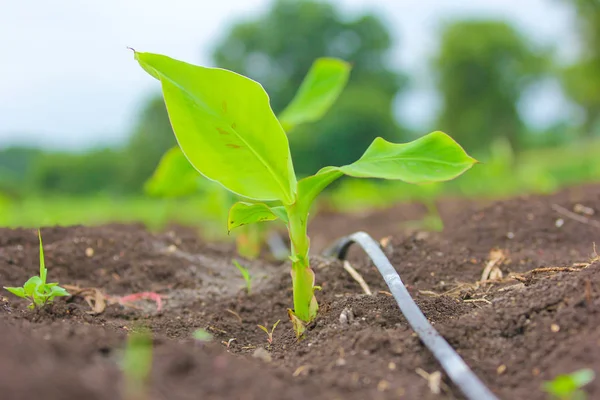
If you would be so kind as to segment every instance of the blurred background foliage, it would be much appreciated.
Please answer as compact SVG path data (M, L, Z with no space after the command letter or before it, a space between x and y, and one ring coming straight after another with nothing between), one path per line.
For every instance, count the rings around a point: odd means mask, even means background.
M526 192L549 192L565 185L597 180L600 176L600 36L600 2L596 0L550 0L567 4L578 15L577 33L581 48L578 59L567 65L555 55L552 48L540 48L507 21L490 19L451 20L439 28L438 47L429 61L429 74L441 99L441 106L428 131L413 132L394 116L395 101L409 88L411 76L391 62L395 44L384 20L371 12L348 19L334 3L304 0L275 0L264 14L229 27L214 45L213 64L244 74L261 82L269 93L276 114L290 101L313 61L322 56L338 57L353 63L350 81L338 101L322 120L300 127L289 136L298 175L310 174L325 165L340 165L356 160L377 135L393 141L407 141L433 130L446 131L483 163L455 181L438 185L413 186L395 182L375 182L367 180L343 180L328 193L325 202L339 211L385 206L398 201L430 201L444 195L495 197ZM164 153L175 144L164 104L157 90L156 94L147 99L127 142L123 146L80 152L54 152L33 147L13 147L0 149L0 224L9 226L50 224L99 223L110 221L142 221L157 227L169 221L198 225L225 218L218 205L223 200L215 193L178 199L151 199L144 196L143 188ZM528 125L521 116L519 105L528 90L543 80L555 80L581 115L580 119L560 122L541 131Z

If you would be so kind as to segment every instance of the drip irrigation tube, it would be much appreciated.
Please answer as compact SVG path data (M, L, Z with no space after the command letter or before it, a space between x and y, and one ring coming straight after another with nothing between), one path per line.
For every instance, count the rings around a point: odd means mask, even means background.
M440 334L433 328L412 298L403 283L400 277L376 241L363 231L339 239L334 245L324 251L324 255L330 257L336 257L341 260L345 259L349 247L354 243L359 244L371 259L383 277L405 318L424 344L433 354L453 382L469 400L498 400L496 396L492 393L470 369L463 360Z

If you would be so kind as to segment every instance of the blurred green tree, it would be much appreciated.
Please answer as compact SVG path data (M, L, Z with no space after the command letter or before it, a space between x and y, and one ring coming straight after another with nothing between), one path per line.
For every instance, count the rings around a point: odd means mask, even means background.
M584 111L583 131L585 136L591 136L599 131L600 119L600 0L562 0L574 7L578 18L577 26L582 44L582 51L580 59L576 62L562 69L560 76L565 94Z
M122 157L120 153L111 149L100 149L80 154L68 153L41 153L33 162L28 180L36 191L44 194L81 195L104 193L108 192L114 193L119 191L119 180L114 178L122 175L123 167L121 163Z
M34 148L15 146L0 150L0 192L13 197L18 197L23 195L27 192L32 189L30 183L27 179L30 172L30 167L35 159L39 157L44 151Z
M295 160L296 172L300 175L312 173L324 165L339 165L354 161L377 135L389 139L399 139L401 131L393 116L393 102L396 96L405 85L406 78L390 67L389 62L392 40L384 23L376 15L368 14L349 19L331 4L319 1L305 0L276 0L267 13L255 19L236 24L215 48L214 55L215 64L248 76L260 82L270 95L272 107L277 114L291 99L314 60L323 56L337 57L353 63L353 68L348 86L323 120L297 129L290 137L292 153Z
M152 174L164 153L176 144L176 140L170 124L168 113L161 95L152 97L147 101L138 118L137 124L123 152L125 160L123 162L124 170L121 176L122 191L127 192L141 192L145 182Z
M438 88L442 96L443 104L436 127L450 134L469 152L476 154L485 154L489 153L491 143L498 139L507 139L514 151L518 151L520 146L520 137L525 131L523 122L518 111L518 104L521 94L528 84L540 77L546 66L546 56L536 51L531 44L508 23L496 21L478 21L474 20L453 22L445 26L441 34L441 43L439 52L433 60L433 67L436 74Z

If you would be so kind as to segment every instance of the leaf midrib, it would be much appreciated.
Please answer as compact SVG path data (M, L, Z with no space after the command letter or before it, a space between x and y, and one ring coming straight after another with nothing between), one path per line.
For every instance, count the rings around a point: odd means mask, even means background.
M351 167L358 164L373 163L387 162L396 161L415 161L426 162L434 164L439 164L451 166L460 166L473 164L469 162L453 163L436 159L428 159L420 157L402 157L400 158L392 156L385 157L379 157L375 159L360 160L360 159L353 163L339 168Z

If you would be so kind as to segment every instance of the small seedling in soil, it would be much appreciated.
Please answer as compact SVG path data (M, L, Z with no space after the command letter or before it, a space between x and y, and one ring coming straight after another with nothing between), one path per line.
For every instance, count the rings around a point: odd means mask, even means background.
M246 284L246 289L248 294L252 293L251 292L251 288L252 278L250 274L248 269L239 264L236 260L233 260L233 263L240 272Z
M18 297L29 299L32 303L27 307L33 309L36 307L40 307L52 302L56 296L57 297L70 296L70 294L56 283L46 283L47 274L47 270L45 267L45 263L42 240L40 231L38 229L39 247L39 251L40 257L39 261L40 267L40 271L39 276L35 276L31 278L21 287L3 287L7 290Z
M271 109L268 95L259 83L239 74L223 69L197 66L157 54L135 52L135 57L143 69L160 82L171 124L181 150L194 168L207 178L217 182L230 191L249 200L236 203L229 209L228 230L256 222L280 220L286 224L291 242L291 270L294 308L287 311L298 338L304 333L306 325L317 317L318 305L315 295L315 275L309 264L310 241L307 235L308 214L317 196L330 184L345 175L358 178L394 179L416 184L451 180L465 172L476 163L451 137L442 132L434 132L409 143L395 144L378 137L371 144L360 159L350 165L325 167L314 175L298 180L295 174L288 141L283 125Z
M193 338L198 341L201 342L208 342L212 341L213 337L210 333L203 329L197 329L193 334Z
M141 400L147 398L147 391L148 379L151 371L153 352L151 335L145 331L131 333L128 338L121 366L124 377L125 390L124 397L127 400Z
M570 374L560 375L556 377L551 381L547 381L543 383L543 390L550 394L552 400L585 400L587 397L585 393L581 388L593 381L595 376L594 371L590 369L582 369Z
M257 325L260 329L264 331L268 336L267 339L267 343L268 341L269 345L272 345L273 341L273 333L280 321L279 319L277 322L273 324L271 331L268 330L265 326L261 325Z

